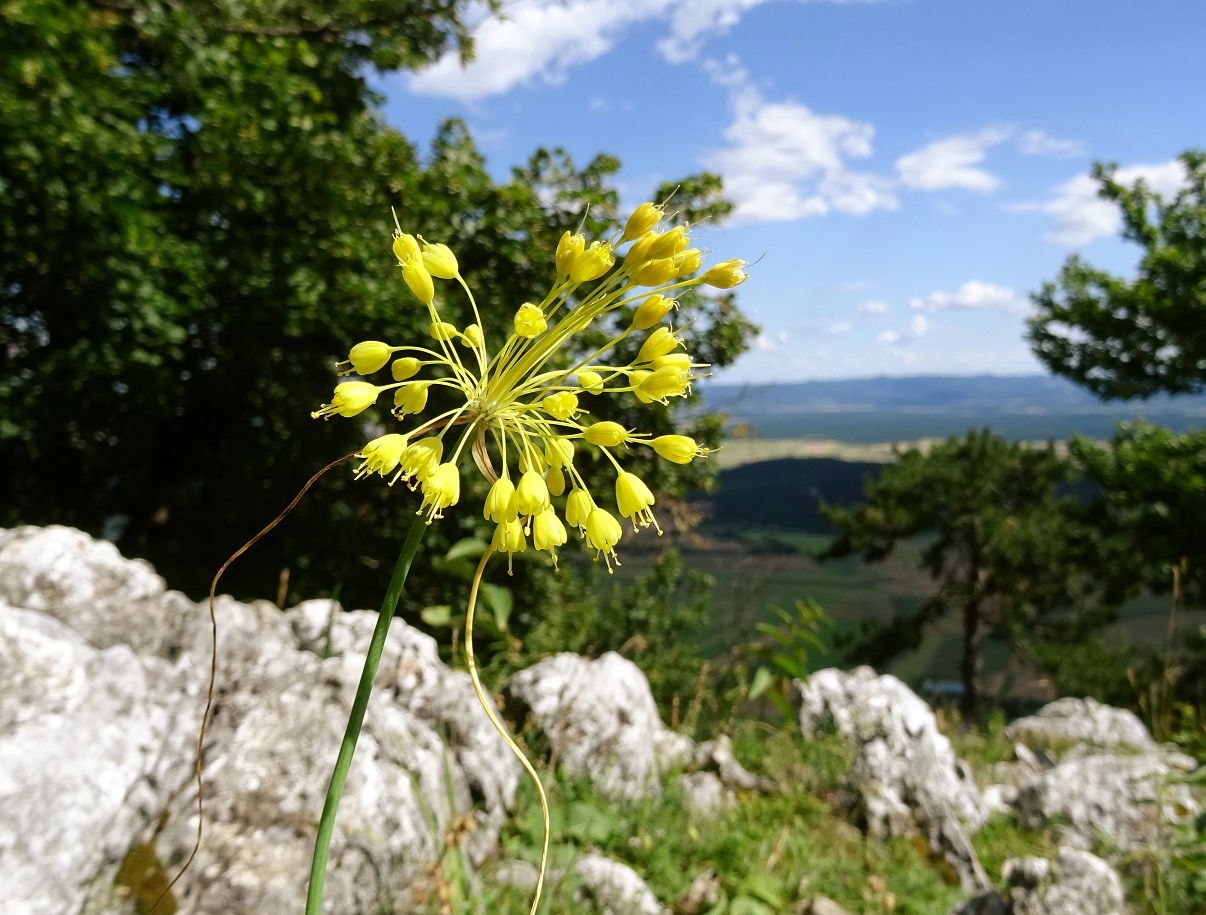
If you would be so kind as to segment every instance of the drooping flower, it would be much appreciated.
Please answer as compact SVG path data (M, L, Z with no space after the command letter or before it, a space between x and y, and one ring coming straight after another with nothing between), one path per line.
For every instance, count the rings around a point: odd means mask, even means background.
M529 535L536 549L552 555L567 541L566 526L578 529L589 548L612 568L623 530L615 514L631 521L636 530L654 524L654 496L644 482L621 466L622 452L636 445L648 445L665 460L683 464L708 452L683 435L651 437L612 421L582 415L595 409L580 397L632 396L649 403L685 394L703 365L692 361L678 332L661 325L682 290L702 283L728 289L745 279L743 261L725 261L699 276L703 255L691 247L688 227L657 228L664 218L662 206L647 202L636 209L621 232L589 242L582 233L564 233L555 252L556 276L544 300L518 304L510 337L493 351L488 345L473 294L450 247L398 231L391 245L407 287L427 310L428 339L402 347L374 339L354 346L344 364L367 376L389 365L393 383L378 386L365 381L344 382L314 416L355 416L374 404L382 391L393 390L395 418L408 424L405 432L380 435L363 447L357 477L375 474L422 489L421 515L430 523L460 501L462 471L471 459L491 484L482 515L496 525L491 544L510 559L526 550ZM614 510L594 499L575 463L575 441L608 459L616 473ZM577 335L593 332L616 310L634 317L604 345L589 344L590 357L568 365L564 354L575 352ZM436 282L459 284L473 313L463 330L441 315ZM633 361L610 366L605 355L634 331L649 331ZM451 409L427 418L429 387L458 392ZM630 245L619 258L616 248Z

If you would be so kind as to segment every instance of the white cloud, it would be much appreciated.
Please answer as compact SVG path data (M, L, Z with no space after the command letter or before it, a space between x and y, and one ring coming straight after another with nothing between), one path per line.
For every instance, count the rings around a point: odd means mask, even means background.
M914 338L924 335L930 326L929 322L921 313L913 316L910 323L910 330Z
M952 187L960 187L983 192L991 192L1000 186L1000 180L988 172L976 166L984 160L988 149L1005 141L1011 135L1008 128L987 128L974 134L960 134L934 142L919 150L901 157L895 165L902 182L908 187L923 190L935 190Z
M887 330L882 332L876 337L876 341L882 344L889 345L896 344L900 339L900 334L895 331Z
M859 311L865 314L872 315L881 315L886 313L889 309L888 304L879 300L865 302L857 306Z
M796 102L767 102L757 90L737 78L730 83L739 86L731 95L735 118L724 134L730 145L705 157L705 165L724 176L726 194L735 204L734 222L791 221L836 211L862 215L876 209L896 209L897 201L889 182L879 176L850 171L847 159L871 156L874 126L835 115L821 115ZM728 73L735 67L730 60Z
M837 322L829 326L828 331L829 334L835 336L847 334L851 329L851 324L845 320L840 322Z
M1084 146L1080 141L1061 139L1052 136L1044 131L1037 129L1033 129L1024 132L1018 138L1018 149L1024 155L1036 156L1047 155L1062 157L1075 157L1084 155L1085 151Z
M760 5L767 0L685 0L676 6L670 18L671 34L657 46L667 60L673 63L680 63L695 57L702 46L705 37L711 33L724 32L736 25L748 10Z
M709 36L732 29L748 11L768 0L516 0L505 5L501 16L489 15L484 8L476 10L479 19L474 30L475 59L465 66L456 50L444 54L432 65L409 77L408 86L415 93L471 101L502 93L537 79L554 85L562 81L570 67L589 62L608 52L622 33L637 24L651 20L668 20L669 34L657 45L663 56L673 64L694 59Z
M1014 212L1041 212L1051 217L1053 225L1045 237L1049 240L1066 247L1078 247L1098 238L1113 235L1119 230L1122 221L1116 203L1100 199L1097 193L1099 185L1089 175L1080 175L1058 186L1055 190L1055 196L1046 202L1014 204L1008 208ZM1115 178L1120 184L1129 185L1140 179L1145 180L1150 188L1166 198L1175 194L1185 182L1185 170L1179 161L1173 160L1162 164L1134 166L1117 170Z
M924 297L913 297L908 304L913 310L934 312L950 309L1000 309L1012 314L1024 314L1030 306L1026 300L1019 299L1011 288L997 286L993 284L974 280L965 283L954 292L936 291Z
M766 351L778 351L787 343L788 337L786 331L779 331L772 336L766 332L761 333L754 338L753 345L755 349Z
M470 101L502 93L537 78L549 83L560 83L571 66L594 60L611 49L620 33L634 23L658 17L680 0L522 0L506 7L505 18L491 17L483 19L474 32L475 60L463 66L458 53L451 51L409 78L409 89L418 94L444 96Z

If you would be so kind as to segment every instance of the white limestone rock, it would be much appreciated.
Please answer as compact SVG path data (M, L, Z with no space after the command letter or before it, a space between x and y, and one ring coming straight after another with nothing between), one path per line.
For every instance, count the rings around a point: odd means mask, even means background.
M993 890L952 907L949 915L1091 915L1124 915L1127 911L1122 884L1118 874L1104 861L1085 851L1065 847L1060 849L1056 864L1045 858L1031 857L1007 860L1001 870L1006 887L1004 894Z
M694 746L688 738L670 731L661 720L644 674L631 662L611 651L592 661L567 652L546 659L514 675L505 686L508 703L515 702L530 713L546 735L558 760L568 773L589 778L599 790L614 798L636 799L661 793L661 774L688 759Z
M0 530L0 873L5 873L5 909L35 915L77 911L97 915L132 911L112 886L118 866L132 846L153 839L169 873L175 873L192 848L197 824L193 756L210 659L209 608L167 590L147 564L122 559L112 547L65 528ZM317 820L377 614L342 611L328 601L308 602L284 614L268 602L241 603L222 597L215 604L219 636L216 704L206 739L204 840L198 858L174 891L184 915L294 913L304 897ZM497 831L518 782L520 767L478 707L467 676L440 663L434 641L397 621L391 628L333 839L324 912L340 915L411 905L411 881L422 875L453 819L471 811L478 828L464 836L469 861L479 862L496 847Z
M1025 779L1019 784L1016 806L1027 828L1040 828L1057 819L1066 843L1081 848L1090 848L1098 831L1110 835L1123 851L1135 849L1161 840L1163 830L1194 817L1201 809L1187 786L1179 781L1179 776L1193 766L1193 760L1159 752L1137 755L1101 755L1066 758L1054 767Z
M799 722L804 735L811 737L835 732L856 746L856 757L845 779L860 795L870 834L877 837L919 834L955 869L964 888L974 892L990 886L969 838L987 819L987 811L968 765L956 757L948 739L940 733L935 717L929 706L893 675L877 676L869 666L852 671L828 669L812 674L807 681L794 681L800 696Z
M1129 747L1140 750L1154 750L1156 745L1148 729L1133 712L1105 705L1091 698L1065 697L1047 704L1034 715L1015 720L1005 730L1006 736L1012 739L1045 746L1056 744L1086 744L1103 748Z
M95 648L53 617L0 601L0 861L6 910L31 915L58 915L81 910L96 895L95 875L108 874L104 895L135 836L158 818L179 778L191 763L191 736L178 722L193 705L178 671L160 659L139 657L125 645Z
M685 809L699 817L711 817L736 804L736 798L734 792L726 787L720 777L713 773L703 771L679 775L678 782Z
M572 870L578 881L578 888L575 894L579 901L592 901L600 915L669 915L669 910L663 906L640 876L628 866L596 853L589 853L577 859Z

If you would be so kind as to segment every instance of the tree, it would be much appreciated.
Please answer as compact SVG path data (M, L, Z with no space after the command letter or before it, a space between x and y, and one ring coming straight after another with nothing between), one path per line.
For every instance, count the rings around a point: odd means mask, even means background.
M1179 434L1144 422L1121 425L1109 443L1102 445L1079 436L1070 443L1070 454L1098 493L1090 505L1092 525L1111 552L1100 570L1102 585L1112 604L1142 592L1171 593L1176 579L1178 596L1183 603L1201 606L1206 598L1206 569L1200 559L1206 539L1206 431Z
M1016 641L1040 632L1077 631L1090 623L1090 617L1068 611L1078 600L1079 577L1070 573L1077 551L1084 548L1066 488L1073 474L1070 466L1051 446L1036 448L1003 440L984 429L937 444L928 452L907 450L865 486L865 502L846 508L823 506L821 511L838 533L819 558L828 559L859 553L866 562L884 560L903 539L922 538L921 565L937 585L934 594L920 606L869 632L853 651L856 659L879 665L919 643L926 628L953 610L962 617L962 708L969 717L977 714L980 698L979 678L983 639L988 632L998 632Z
M306 415L330 395L334 363L358 340L414 338L427 328L391 265L392 206L407 229L453 245L477 294L488 334L503 327L520 301L541 298L553 271L555 240L588 212L587 231L601 232L616 219L615 158L601 154L583 168L559 151L539 151L504 184L493 181L463 124L444 124L425 158L383 121L365 74L428 62L451 47L470 52L461 0L287 0L283 3L156 0L15 0L0 9L0 460L0 523L65 523L114 538L125 553L149 558L173 585L197 595L221 561L276 514L312 471L362 445L382 414L371 410L360 423L315 423ZM352 606L374 601L380 584L355 573L391 555L413 508L403 492L360 483L335 472L256 553L256 562L235 566L223 586L245 595L275 594L278 570L291 570L291 592L310 596L337 588ZM741 352L749 327L728 297L684 302L698 351L721 366ZM680 206L719 217L728 211L715 178L685 180ZM416 606L447 602L447 583L421 573L412 580ZM474 520L464 514L429 542L432 549L473 531ZM656 481L671 489L696 479L697 467ZM714 443L720 428L701 424L698 437Z
M1177 394L1206 390L1206 152L1189 150L1179 158L1186 172L1186 183L1171 201L1165 201L1141 180L1128 187L1115 181L1116 165L1095 164L1092 177L1100 184L1099 196L1120 206L1124 238L1145 248L1134 279L1124 279L1093 268L1076 256L1068 259L1055 282L1044 284L1040 292L1032 296L1037 312L1029 321L1028 338L1038 358L1054 373L1070 378L1104 399L1146 398L1158 393Z

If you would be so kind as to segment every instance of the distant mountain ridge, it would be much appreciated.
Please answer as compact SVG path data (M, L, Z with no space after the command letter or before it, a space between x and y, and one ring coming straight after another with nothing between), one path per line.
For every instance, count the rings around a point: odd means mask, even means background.
M1104 403L1066 379L1041 375L915 376L813 381L776 384L711 384L701 387L703 410L728 413L734 418L744 415L852 410L961 411L1058 411L1118 413L1145 412L1151 408L1198 413L1206 409L1206 394L1173 397L1161 396L1145 401Z

